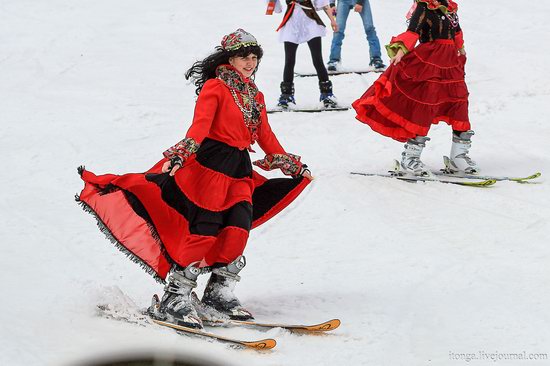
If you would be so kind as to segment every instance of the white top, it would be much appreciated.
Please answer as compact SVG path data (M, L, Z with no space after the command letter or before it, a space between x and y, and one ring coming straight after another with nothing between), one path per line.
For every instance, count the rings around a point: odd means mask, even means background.
M299 3L296 3L292 16L290 18L283 28L278 31L279 35L279 42L291 42L297 44L305 43L316 37L324 37L326 34L326 27L320 25L306 15ZM330 0L311 0L316 10L320 10L325 6L329 5ZM276 6L275 11L281 8L279 3L280 0L277 0L278 9ZM329 22L327 26L331 26Z

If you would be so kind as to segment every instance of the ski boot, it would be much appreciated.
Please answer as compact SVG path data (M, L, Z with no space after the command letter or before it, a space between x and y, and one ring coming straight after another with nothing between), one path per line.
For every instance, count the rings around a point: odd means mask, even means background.
M417 176L422 176L426 177L431 175L431 173L420 159L421 154L426 142L430 140L430 138L425 136L418 136L413 139L409 139L405 145L404 144L405 149L402 153L400 165L404 172Z
M374 71L381 72L379 71L384 71L386 67L386 65L385 65L380 57L373 57L370 62L369 65L373 67L374 69Z
M474 134L475 131L469 130L463 132L453 131L452 144L450 157L444 156L445 172L455 174L457 173L462 174L479 174L479 169L476 163L468 156L469 150L471 147L471 138Z
M161 301L156 294L153 297L152 304L147 311L150 316L154 319L163 321L190 328L201 329L203 328L202 322L197 313L190 296L192 289L197 286L196 280L201 271L200 269L194 266L197 262L191 264L185 268L175 265L170 272L167 278L167 283L164 288L165 292Z
M329 109L333 108L337 108L338 106L337 100L332 91L332 82L329 80L325 81L320 81L319 83L320 95L320 100L323 104L324 108Z
M211 307L234 320L249 320L254 319L250 312L243 307L233 292L236 284L240 279L239 273L246 264L245 256L240 256L232 262L222 267L213 268L211 276L206 286L202 299L202 303Z
M337 71L339 63L339 61L329 61L327 64L327 70L330 71Z
M284 81L280 83L281 94L278 101L278 106L284 109L288 109L289 108L289 104L296 104L294 96L294 83L292 82L284 82Z

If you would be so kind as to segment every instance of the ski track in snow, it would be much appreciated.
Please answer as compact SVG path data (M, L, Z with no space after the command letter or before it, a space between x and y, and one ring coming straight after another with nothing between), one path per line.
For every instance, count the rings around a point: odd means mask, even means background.
M163 288L104 239L93 219L76 205L72 197L83 187L75 169L82 164L96 173L142 172L156 162L165 148L180 140L190 124L194 106L194 88L182 76L192 62L209 54L224 34L242 27L256 35L265 51L256 80L269 105L275 105L282 72L283 50L274 31L282 16L265 17L265 2L240 0L206 6L200 2L117 0L0 1L0 109L1 197L1 290L5 296L0 313L0 365L73 365L99 355L142 350L208 358L225 365L449 365L464 362L449 360L449 353L502 352L550 353L549 314L550 257L548 251L550 208L548 137L550 52L539 42L548 34L546 4L532 1L527 8L514 1L461 1L461 23L465 33L471 118L475 132L472 155L488 175L529 175L540 170L544 175L533 185L500 182L487 190L431 183L412 184L384 178L351 176L350 171L385 172L402 151L402 145L379 136L354 119L354 112L272 114L269 121L286 150L301 155L317 179L289 209L252 232L246 252L248 265L236 292L258 320L312 324L339 316L343 323L338 330L321 336L302 336L279 329L261 331L241 328L217 329L221 334L246 339L277 338L277 349L266 353L236 351L221 344L180 336L168 329L118 322L98 316L97 304L108 304L131 312L147 306L153 293L161 293ZM404 17L411 1L371 2L381 44L405 29ZM342 57L346 68L364 67L369 53L358 16L349 17ZM352 104L379 74L333 76L334 92L343 104ZM443 124L434 126L422 160L437 169L450 148L450 128ZM316 78L296 78L296 98L301 105L314 105L319 100ZM309 52L305 44L299 48L296 70L312 70ZM328 37L323 40L325 59L330 45ZM543 365L544 361L524 361L516 364ZM199 290L207 280L200 278Z

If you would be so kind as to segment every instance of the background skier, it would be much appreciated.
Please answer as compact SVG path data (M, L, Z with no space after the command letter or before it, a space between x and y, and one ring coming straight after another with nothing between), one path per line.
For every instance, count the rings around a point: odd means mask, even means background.
M294 93L294 70L298 46L303 43L307 43L311 53L312 61L318 75L320 94L320 100L325 108L337 107L337 100L333 93L333 89L322 56L322 37L326 36L326 28L316 10L323 9L329 18L333 31L338 31L338 26L329 4L329 0L286 0L287 7L282 21L278 28L280 42L284 43L285 57L285 63L283 75L283 80L280 85L281 94L277 105L285 108L292 104L296 104ZM276 13L281 11L280 0L270 1Z
M329 71L336 71L341 61L341 49L345 34L346 24L350 11L352 10L360 15L369 47L370 59L369 65L373 67L376 71L381 71L386 67L381 57L381 49L379 39L377 35L373 20L372 12L369 0L340 0L331 2L330 6L336 9L336 18L338 29L333 34L329 59L327 66Z
M416 0L411 15L407 31L393 38L387 48L391 61L391 65L360 98L353 103L358 120L369 125L374 131L402 142L406 142L402 155L400 165L403 170L414 175L430 175L429 171L420 158L431 125L444 121L453 128L452 145L450 156L447 160L447 169L454 172L473 173L478 172L478 166L468 155L471 144L471 137L474 133L470 128L468 113L468 90L464 80L466 57L463 38L457 15L458 6L453 0ZM420 42L419 46L415 48L416 42Z

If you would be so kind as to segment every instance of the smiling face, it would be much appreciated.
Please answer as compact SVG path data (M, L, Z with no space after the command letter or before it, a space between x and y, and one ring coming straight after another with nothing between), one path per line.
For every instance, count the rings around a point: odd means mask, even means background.
M230 64L245 77L250 78L256 69L258 62L258 57L252 53L245 57L235 56L230 58L229 61Z

